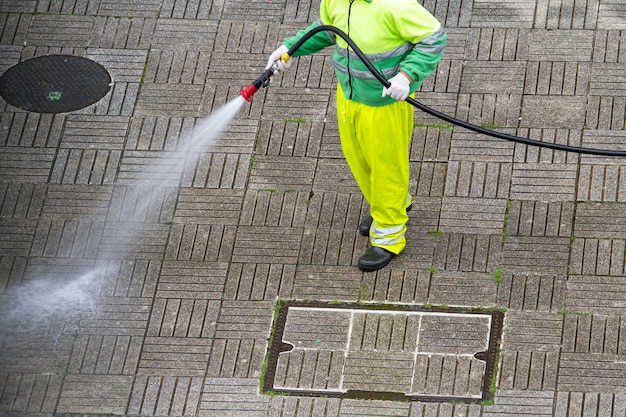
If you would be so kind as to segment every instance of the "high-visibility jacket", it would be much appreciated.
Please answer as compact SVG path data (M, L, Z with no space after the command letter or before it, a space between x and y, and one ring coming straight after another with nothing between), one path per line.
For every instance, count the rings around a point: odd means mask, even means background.
M402 71L412 78L411 92L417 91L423 80L434 71L443 54L447 37L445 31L439 21L415 0L322 0L320 6L320 18L307 28L284 40L284 44L290 49L304 34L313 28L322 25L330 25L342 30L350 37L379 71L388 79ZM374 77L342 38L329 31L323 31L313 36L294 53L294 57L311 54L331 45L336 45L333 55L333 63L338 80L347 98L370 106L380 106L393 103L394 99L388 96L381 98L383 85Z

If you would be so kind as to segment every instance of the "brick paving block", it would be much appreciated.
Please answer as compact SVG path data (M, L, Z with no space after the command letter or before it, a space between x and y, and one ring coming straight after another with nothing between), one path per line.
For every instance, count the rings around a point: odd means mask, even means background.
M216 262L229 261L232 257L236 231L236 225L229 226L200 224L182 223L184 224L173 224L170 230L164 259L169 260L182 261L186 260L191 261L201 261Z
M626 413L626 396L621 394L612 394L592 392L587 393L575 392L557 392L555 402L555 412L562 415L573 414L603 416L619 416Z
M572 201L575 195L578 166L571 164L544 164L526 163L524 164L514 164L511 182L511 198L519 200L558 201Z
M60 145L62 148L83 149L104 149L111 150L116 149L121 150L123 148L130 118L123 116L85 115L69 115L66 121Z
M564 317L564 325L562 346L561 348L563 352L585 353L595 355L606 355L623 354L625 348L624 344L619 335L623 330L626 324L622 317L614 315L610 316L600 315L592 315L566 314Z
M483 411L483 417L498 417L502 416L513 417L524 417L530 415L537 417L549 417L553 415L553 405L555 394L554 392L544 391L516 390L498 390L495 396L494 404L490 406L486 406Z
M594 37L592 31L574 30L534 30L531 35L529 58L532 61L555 61L559 62L568 61L574 61L589 62L592 55Z
M563 329L563 315L556 312L552 313L529 311L514 311L512 310L507 312L505 323L508 331L503 334L502 347L503 350L512 350L525 352L530 351L535 351L558 352L561 348Z
M9 218L16 219L30 219L35 220L40 216L47 191L47 186L42 184L20 184L4 183L0 185L0 218L5 219Z
M220 3L215 3L209 0L196 0L192 2L185 0L167 0L162 2L160 17L182 18L189 19L198 19L219 18L223 5Z
M341 403L339 399L292 397L275 396L270 398L270 407L268 413L268 417L296 417L302 415L308 415L320 417L338 417Z
M344 158L343 152L341 148L340 140L338 130L336 123L325 123L323 127L323 133L321 139L319 154L319 158L328 159L340 159Z
M91 30L94 23L94 17L90 16L78 16L58 15L38 14L33 17L26 38L26 44L30 46L43 47L50 47L52 46L63 47L84 48L90 46L90 41L92 38Z
M74 374L101 374L124 375L135 375L144 339L140 336L96 335L77 335L72 348L71 356L67 365L67 372Z
M174 152L166 151L162 152L152 151L123 151L116 183L122 185L158 183L160 185L159 190L165 187L174 187L179 186L186 161L186 154L182 152Z
M440 197L444 195L444 191L446 180L446 172L447 166L445 163L431 162L411 162L410 166L409 193L418 198L423 197Z
M499 383L498 387L503 390L511 389L520 390L553 391L556 389L559 365L559 353L554 351L527 351L507 350L502 353L502 359Z
M303 232L301 228L287 227L278 227L274 228L268 227L246 226L241 226L238 230L234 245L232 262L240 262L274 263L293 264L297 263Z
M0 181L5 182L34 183L46 183L50 174L54 160L55 149L40 148L4 147L0 156Z
M535 2L531 0L521 0L502 8L499 3L490 0L480 0L473 5L471 12L471 27L492 27L515 28L529 28L533 26L535 5Z
M102 16L100 15L96 17L92 31L94 35L90 44L93 48L112 48L122 54L142 53L144 51L130 51L130 49L148 49L153 35L156 19L152 18L123 17L117 16ZM95 51L91 50L90 53Z
M591 66L588 62L552 62L538 61L528 63L523 89L525 94L542 95L555 95L570 96L577 95L579 96L586 95L589 89Z
M139 260L134 259L126 260L113 259L99 262L98 267L103 269L106 278L102 284L100 291L100 295L106 297L112 297L116 296L127 297L153 297L155 292L158 279L158 275L162 265L161 261Z
M193 156L193 162L187 161L181 182L181 186L186 187L233 189L244 189L250 171L251 155L243 153L226 153L205 152Z
M187 20L162 18L157 21L154 33L152 38L151 47L158 50L177 50L182 49L196 51L211 51L217 30L217 25L216 21L206 20ZM158 4L162 2L160 0L156 0Z
M23 415L26 413L36 414L34 413L47 413L51 416L55 408L58 396L60 392L62 381L62 377L58 375L32 374L3 374L0 378L0 391L4 392L0 399L0 412L7 412L7 415Z
M619 314L626 306L626 298L624 295L625 288L622 276L570 275L567 282L566 301L567 309L572 311L584 313L613 314Z
M8 289L17 285L21 282L25 272L27 261L27 257L4 256L0 256L0 293L5 293Z
M259 130L255 145L255 153L262 155L305 157L315 157L319 156L321 143L325 137L325 125L321 122L313 122L302 119L288 119L283 121L261 120Z
M623 98L626 94L626 83L623 79L623 74L626 69L626 63L594 63L591 70L590 81L590 89L589 94L592 96L614 96Z
M426 92L420 92L416 95L416 99L423 104L445 114L456 114L456 117L459 117L458 111L459 95L457 92ZM415 111L414 116L415 122L418 124L426 124L439 125L443 122L441 120L422 111ZM457 86L454 90L458 90Z
M160 84L170 83L187 85L188 84L203 84L207 75L208 68L211 56L209 52L203 51L175 50L157 50L151 53L145 67L144 80L146 82Z
M141 50L108 49L106 48L88 48L84 58L91 59L103 65L110 74L114 83L139 83L141 82L149 51Z
M390 401L366 400L351 400L342 400L339 416L344 417L362 416L363 417L404 417L408 415L410 403Z
M2 129L0 132L0 144L4 146L31 148L29 147L42 148L54 148L58 146L64 124L67 115L61 114L53 115L22 112L11 112L4 112L0 118ZM0 97L0 102L4 102Z
M572 243L570 267L569 270L570 274L581 275L616 276L623 276L625 271L626 261L625 241L622 239L598 239L588 238L582 239L576 238Z
M624 386L626 377L626 369L623 360L623 355L611 355L609 354L597 355L582 353L569 353L563 352L560 358L557 388L559 392L596 392L618 394L625 394Z
M258 380L247 378L206 378L204 384L200 405L197 415L203 417L265 417L269 401L268 397L258 395Z
M105 233L103 223L89 219L81 220L68 220L60 219L58 220L42 220L38 222L37 229L31 248L31 256L71 258L80 258L84 257L94 259L98 253L99 246Z
M201 377L205 375L210 355L212 340L203 338L165 337L148 337L144 339L137 371L137 375L166 376L191 377Z
M460 133L453 133L450 154L450 161L470 161L474 163L480 162L487 163L494 163L509 164L512 162L514 151L514 145L509 142L472 133L458 132Z
M497 268L500 263L502 251L502 238L499 236L477 235L453 233L453 234L444 233L440 236L436 237L435 250L432 264L437 270L485 272L493 273Z
M510 202L506 226L506 234L517 236L543 236L570 237L572 233L575 208L574 203L568 202L524 201L515 200Z
M89 184L98 185L110 185L114 183L116 174L120 164L122 153L121 151L111 151L104 149L77 149L66 148L58 150L50 176L50 183L61 184L68 184L85 185Z
M140 90L135 109L135 114L139 116L168 116L191 117L199 116L199 113L204 87L200 85L188 84L162 84L144 83Z
M229 225L233 226L238 224L241 208L244 203L244 192L240 190L189 188L182 188L179 193L173 220L175 224L184 224Z
M298 192L294 190L251 190L246 193L243 205L237 208L241 210L241 214L238 225L263 226L302 227L305 223L305 218L311 210L309 208L312 203L310 199L310 192Z
M555 275L519 274L504 273L498 286L498 305L503 306L508 309L519 311L528 311L559 312L565 307L566 277Z
M570 238L564 237L536 237L514 236L507 236L504 244L502 258L502 269L506 272L517 273L566 275L567 271L569 256Z
M3 219L0 225L0 251L5 256L29 256L31 251L32 244L36 235L37 224L34 220L18 219Z
M37 0L5 0L0 7L0 12L5 13L32 13L35 11L37 4Z
M317 162L314 158L293 158L281 156L276 157L272 156L266 156L256 155L252 163L248 187L257 190L262 189L310 191L314 181Z
M223 294L224 299L245 300L262 300L273 301L278 297L283 298L287 298L291 296L292 285L295 273L295 265L267 264L247 264L231 264L228 274Z
M481 416L482 406L477 404L468 405L468 404L429 403L426 402L412 402L410 417L423 417L427 416L448 417L464 416L471 417L477 417Z
M328 88L317 88L305 89L306 96L304 100L302 88L296 87L287 88L286 87L267 89L267 94L263 109L264 116L275 120L285 120L300 119L309 120L313 122L322 122L327 120L328 103L331 98L332 89Z
M269 335L272 318L273 308L273 302L267 301L254 301L224 300L222 304L216 326L215 339L239 339L243 340L252 339L266 339Z
M98 259L132 259L159 260L163 258L167 243L169 231L169 226L165 224L133 223L128 222L120 222L116 223L105 223L100 243L98 247Z
M192 338L197 337L207 337L212 335L215 326L214 317L220 303L214 300L172 299L159 298L154 301L146 334L149 336Z
M227 263L211 263L166 261L163 265L157 286L156 297L163 298L186 299L200 300L219 299L222 294L228 268Z
M318 159L315 174L312 183L314 192L338 192L344 194L355 194L360 193L358 186L344 159Z
M190 143L190 135L195 125L196 119L191 117L172 117L149 116L145 117L134 117L131 119L126 138L124 149L128 151L173 151L180 149L181 151L189 149Z
M500 235L503 230L506 207L506 200L500 199L489 199L445 197L443 200L442 205L439 229L444 232L449 233L458 233L471 234L473 233L491 235Z
M196 415L199 404L204 379L198 377L140 376L135 379L127 411L129 415Z
M600 2L597 16L599 29L624 29L623 17L626 12L626 5L608 0Z
M604 169L603 165L613 165L613 171L617 168L622 169L622 161L616 158L587 155L581 155L581 182L586 187L580 186L579 188L590 193L591 186L588 182L592 181L599 186L598 181L604 180L608 189L606 193L610 195L616 193L616 187L619 191L619 196L623 198L624 190L624 185L621 176L615 179L615 174L607 175L603 179L601 174L597 174L593 177L589 179L589 171L592 169ZM618 126L616 130L607 130L603 129L595 130L587 130L583 131L582 147L596 148L614 150L619 150L623 149L623 144L626 139L626 135L624 131L620 131ZM578 200L585 201L585 193ZM595 195L598 195L598 191L593 190ZM596 199L589 198L591 201Z
M431 279L431 273L427 271L409 269L405 270L397 268L390 268L385 270L379 271L375 274L365 274L363 277L359 295L360 301L367 301L391 303L412 304L422 304L426 303Z
M434 304L441 304L459 306L477 306L490 307L495 305L497 290L497 285L492 274L472 272L463 272L442 271L433 273L428 293L428 302Z
M19 63L21 57L22 47L17 45L0 45L0 73L3 73L11 67ZM1 27L6 26L7 22Z
M445 196L484 198L492 199L509 197L511 179L513 171L513 165L509 163L457 161L450 161L447 166L447 173L445 187Z
M117 296L115 297L98 297L96 309L97 315L81 320L80 334L86 334L105 335L128 336L142 336L145 334L150 314L150 310L152 303L152 299L146 298L124 297Z
M576 213L576 222L574 228L574 236L585 238L620 239L626 237L626 214L623 204L605 203L578 203Z
M358 299L359 290L363 273L353 266L327 266L303 265L298 267L294 281L293 288L292 297L298 299L308 299L324 301L343 300L349 301Z
M122 0L101 0L98 10L98 15L111 16L145 17L158 17L162 1L160 0L144 0L134 1L130 3Z
M535 96L524 96L524 103L521 114L520 126L530 128L534 127L547 128L560 128L569 127L572 129L579 129L583 128L585 121L587 102L586 97L574 96L551 96L543 97Z
M506 94L519 95L523 94L526 66L524 62L509 62L477 61L466 63L463 69L463 74L461 78L460 92L468 94Z
M354 264L355 258L361 255L354 252L361 251L365 251L365 245L366 241L356 232L355 227L350 227L346 229L339 229L329 228L305 229L302 238L298 264L327 265L346 266Z
M60 413L102 413L123 414L125 413L133 382L133 377L129 376L103 375L78 375L72 374L66 376L63 385L56 411Z
M267 344L267 340L259 340L247 339L243 340L231 339L219 339L214 341L209 362L208 361L207 373L207 377L233 378L258 378L261 374L261 365L265 357Z
M21 334L17 332L3 335L3 344L0 353L0 371L5 374L46 374L53 375L64 371L71 352L74 339L72 335ZM2 326L7 330L5 321Z
M413 131L413 135L410 147L410 161L426 161L447 162L451 144L451 138L453 129L452 125L445 124L432 124L417 122L416 126Z
M538 164L542 163L559 164L579 164L580 154L572 152L566 152L554 150L538 146L530 146L516 143L513 161L515 163L533 163ZM527 129L523 128L517 130L517 135L542 142L553 143L578 147L582 147L582 132L579 130L558 128L560 129Z

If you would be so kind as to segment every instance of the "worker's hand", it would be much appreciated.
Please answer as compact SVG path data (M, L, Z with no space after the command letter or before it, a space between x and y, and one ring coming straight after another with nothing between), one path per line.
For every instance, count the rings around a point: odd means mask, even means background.
M266 66L264 70L270 69L276 61L279 73L283 71L291 66L292 62L291 58L284 62L281 58L282 55L288 52L288 48L284 45L282 45L272 53L269 58Z
M397 100L401 101L405 100L408 96L410 92L410 80L403 73L399 73L393 77L389 80L390 84L389 88L383 87L382 93L382 97L389 96Z

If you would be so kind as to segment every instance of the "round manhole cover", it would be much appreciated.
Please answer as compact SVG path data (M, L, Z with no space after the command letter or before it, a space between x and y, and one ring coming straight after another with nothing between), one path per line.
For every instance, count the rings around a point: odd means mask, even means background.
M48 55L27 60L12 67L0 77L0 94L9 103L14 106L25 110L42 113L59 113L68 112L84 108L97 102L107 94L111 86L111 77L103 66L89 59L67 55Z

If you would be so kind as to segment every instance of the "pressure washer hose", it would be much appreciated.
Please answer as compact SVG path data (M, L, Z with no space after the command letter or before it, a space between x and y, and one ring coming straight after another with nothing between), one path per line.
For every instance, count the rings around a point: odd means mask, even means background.
M556 150L586 154L616 157L626 157L626 151L621 151L602 149L580 147L546 142L520 137L492 130L463 121L433 109L408 96L405 101L417 108L433 116L452 124L475 132L505 140L532 146L537 146ZM333 26L327 25L322 25L312 29L301 38L290 48L282 59L286 61L291 56L309 39L316 34L323 31L329 31L338 35L346 42L377 80L384 86L388 88L390 85L389 81L377 70L359 48L348 36L345 32ZM249 101L251 95L249 90L253 87L252 95L261 86L267 85L267 81L272 74L271 69L266 71L263 75L246 89L241 91L242 95Z

